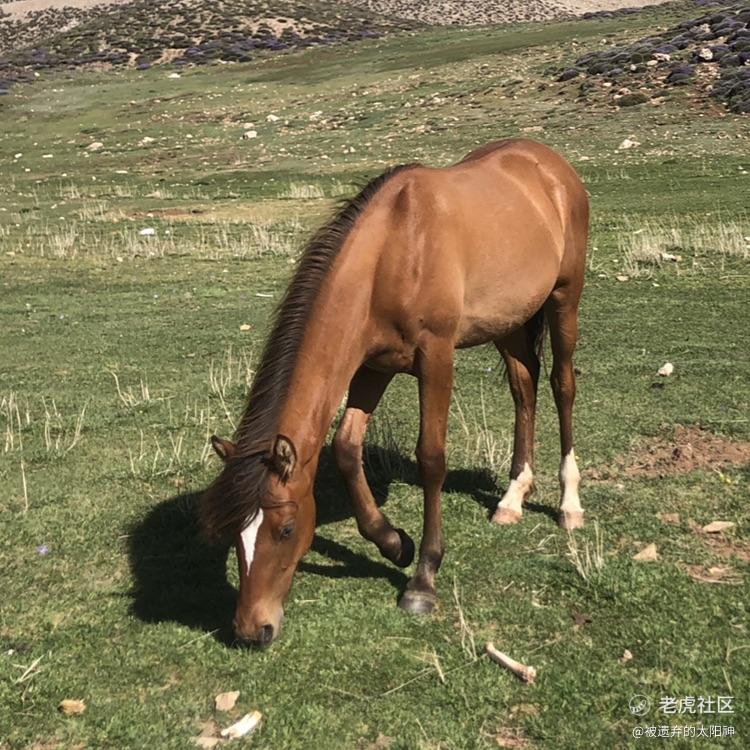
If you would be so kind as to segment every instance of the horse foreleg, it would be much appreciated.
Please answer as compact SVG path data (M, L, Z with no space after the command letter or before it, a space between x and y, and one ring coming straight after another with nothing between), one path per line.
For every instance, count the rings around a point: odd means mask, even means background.
M416 454L424 492L424 510L423 531L417 568L399 602L399 607L411 613L426 614L432 611L436 600L435 578L442 560L444 549L441 522L441 491L446 472L446 454L445 450L447 421L451 395L453 372L453 343L440 340L419 352L417 373L419 380L420 418L420 430Z
M535 316L532 320L509 336L495 343L505 361L510 386L515 406L515 422L513 455L510 473L510 483L492 518L494 524L513 524L521 519L523 502L529 497L534 488L533 467L536 397L539 372L539 360L535 350L535 339L542 323L541 316Z
M383 556L400 567L405 567L412 563L415 550L413 540L401 529L395 529L377 506L365 476L362 459L364 438L369 419L393 376L361 367L351 381L346 409L333 440L334 453L338 467L346 483L359 530L363 537L375 544Z
M559 418L562 461L560 468L561 501L558 522L562 528L570 530L583 527L583 510L579 496L580 474L576 462L573 444L573 407L576 391L575 377L572 359L577 339L577 309L579 292L563 287L554 291L544 307L548 318L553 356L553 365L550 378Z

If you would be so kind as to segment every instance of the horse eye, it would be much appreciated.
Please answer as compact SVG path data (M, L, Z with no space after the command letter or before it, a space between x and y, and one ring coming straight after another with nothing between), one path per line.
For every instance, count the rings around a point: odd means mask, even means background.
M294 522L289 523L282 528L280 534L280 539L284 540L289 538L292 534L294 530Z

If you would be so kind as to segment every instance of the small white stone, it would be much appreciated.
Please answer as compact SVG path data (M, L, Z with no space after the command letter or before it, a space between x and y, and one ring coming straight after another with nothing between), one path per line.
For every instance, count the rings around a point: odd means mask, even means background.
M276 122L280 119L279 117L273 114L270 114L266 116L266 120L271 123Z
M667 377L672 375L674 371L674 366L671 362L667 362L658 369L658 375L663 377Z
M247 140L257 138L258 134L257 131L253 130L246 130L243 134L242 138Z
M140 236L154 236L156 233L155 229L150 227L146 227L146 228L141 229L139 233Z
M631 138L625 138L618 147L618 150L626 150L638 147L641 143Z

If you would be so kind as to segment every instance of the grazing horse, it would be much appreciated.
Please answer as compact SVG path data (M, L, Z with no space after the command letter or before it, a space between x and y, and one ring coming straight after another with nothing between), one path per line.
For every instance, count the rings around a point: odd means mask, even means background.
M348 402L333 442L335 458L347 485L359 530L391 562L404 568L413 561L414 543L403 529L394 528L375 503L363 472L362 451L367 422L395 373L411 373L419 382L420 427L416 455L424 493L424 523L417 567L398 603L411 613L430 613L435 603L435 577L443 556L440 495L446 472L446 428L452 388L454 349L493 342L505 361L515 406L515 431L510 483L492 519L498 525L519 521L523 503L533 488L533 448L539 345L546 320L553 354L551 383L559 416L562 451L560 525L568 530L582 525L583 513L578 494L579 475L573 449L572 418L575 384L572 357L577 337L577 310L583 283L588 226L588 199L579 177L564 159L540 143L519 139L490 143L447 169L414 164L395 167L370 182L310 239L282 301L233 442L212 437L213 446L225 465L201 501L202 526L209 538L235 540L240 572L240 592L233 626L239 640L267 645L277 636L295 568L311 544L315 526L314 478L323 441L348 388Z

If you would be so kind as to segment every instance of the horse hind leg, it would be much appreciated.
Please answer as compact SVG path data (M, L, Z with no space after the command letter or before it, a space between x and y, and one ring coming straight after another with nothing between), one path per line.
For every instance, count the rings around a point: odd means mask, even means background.
M523 502L531 495L534 489L533 466L534 440L537 389L540 366L535 346L543 324L542 314L538 313L526 324L512 334L495 343L505 361L510 386L515 406L514 446L509 485L492 518L492 522L499 525L513 524L521 519Z
M334 438L333 445L336 462L346 484L359 530L363 537L375 544L384 557L400 567L405 567L412 563L415 551L414 543L404 530L394 528L388 519L377 506L365 476L362 459L364 438L369 419L390 382L392 375L380 373L362 366L351 381L346 408Z
M559 477L561 489L561 500L558 522L563 529L572 530L583 526L583 511L579 495L580 474L576 462L573 439L573 408L576 392L576 384L573 363L573 355L577 340L578 302L581 290L565 286L554 290L545 304L545 313L548 320L553 358L553 364L550 379L559 418L561 450L561 461Z

